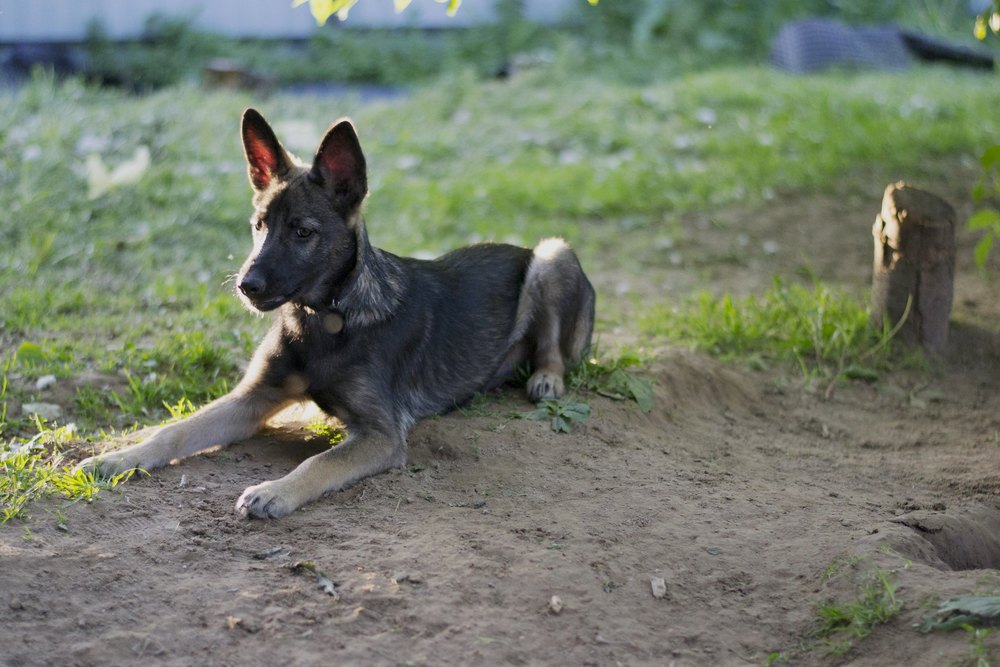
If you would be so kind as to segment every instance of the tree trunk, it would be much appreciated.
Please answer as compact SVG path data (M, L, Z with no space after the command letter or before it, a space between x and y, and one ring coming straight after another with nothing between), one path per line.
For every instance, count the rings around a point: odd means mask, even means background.
M873 226L874 246L874 265L871 318L876 327L895 326L906 316L897 336L908 343L920 343L928 352L940 352L946 344L949 318L952 305L955 261L955 230L956 214L952 206L937 196L899 182L888 186L883 197L882 209Z

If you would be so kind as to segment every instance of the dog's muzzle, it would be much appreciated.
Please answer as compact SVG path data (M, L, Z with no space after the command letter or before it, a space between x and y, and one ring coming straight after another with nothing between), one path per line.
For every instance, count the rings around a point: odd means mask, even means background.
M239 290L247 297L252 300L262 295L265 287L265 281L258 275L249 273L240 280L238 286Z

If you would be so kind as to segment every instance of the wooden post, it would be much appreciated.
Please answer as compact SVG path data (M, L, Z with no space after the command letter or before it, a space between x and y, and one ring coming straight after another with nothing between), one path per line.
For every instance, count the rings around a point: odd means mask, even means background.
M871 319L876 326L895 326L906 316L897 336L911 344L919 343L929 352L940 352L946 344L952 303L955 262L955 230L956 214L952 206L938 196L900 182L887 186L880 211L873 226L874 246L874 264Z

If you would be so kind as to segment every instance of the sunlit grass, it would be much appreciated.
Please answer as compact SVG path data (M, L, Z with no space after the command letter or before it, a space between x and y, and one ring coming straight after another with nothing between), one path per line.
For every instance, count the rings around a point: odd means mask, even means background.
M872 380L878 377L878 369L885 367L890 357L893 331L875 328L869 321L867 306L855 297L818 282L810 286L786 283L775 277L772 287L762 294L738 298L726 293L721 297L702 292L676 307L657 306L642 318L641 326L647 333L667 338L673 342L692 345L724 359L740 359L759 369L774 363L792 363L806 376L818 375Z
M24 518L29 503L36 499L54 496L63 498L71 502L83 501L90 502L102 491L112 489L131 478L135 471L130 471L110 477L103 477L92 472L74 471L67 460L62 448L75 442L79 436L72 427L50 428L41 421L36 421L37 435L29 440L13 439L0 445L0 526L13 518Z

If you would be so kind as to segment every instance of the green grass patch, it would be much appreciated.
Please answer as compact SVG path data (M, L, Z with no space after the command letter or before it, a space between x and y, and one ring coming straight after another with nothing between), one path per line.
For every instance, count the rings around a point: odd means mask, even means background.
M722 358L743 360L757 369L776 363L793 363L807 376L874 380L890 360L892 331L875 329L869 322L867 307L855 298L816 281L810 286L788 284L776 276L772 285L764 294L738 298L728 294L718 297L705 293L698 294L675 308L657 307L644 317L641 325L645 331L682 343L690 344Z
M70 427L50 428L40 421L36 421L38 434L29 440L11 440L0 444L0 526L15 518L26 518L27 505L35 499L53 496L61 497L71 502L85 501L90 503L101 491L112 489L131 478L135 470L106 478L85 471L74 471L67 461L62 448L78 441L78 434Z
M858 599L843 604L832 600L821 603L817 609L819 625L814 636L826 647L829 654L842 655L851 649L855 642L862 640L869 636L877 626L888 622L902 609L903 603L896 595L896 584L892 582L888 573L876 567L860 586Z
M325 439L331 447L343 442L346 436L346 432L338 426L333 424L328 420L321 416L317 416L304 426L307 431L315 436Z

